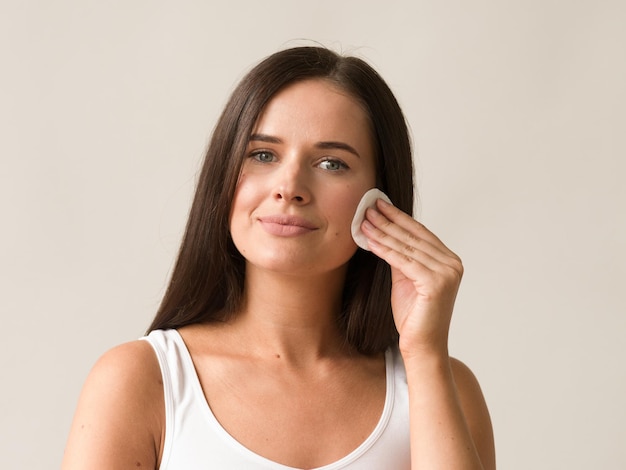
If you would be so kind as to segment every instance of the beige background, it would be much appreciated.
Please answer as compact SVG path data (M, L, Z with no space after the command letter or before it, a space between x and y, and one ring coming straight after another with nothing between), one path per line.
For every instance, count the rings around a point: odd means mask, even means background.
M159 303L179 242L198 166L215 119L237 79L261 57L306 38L365 57L388 81L402 103L414 133L422 220L463 257L467 271L453 322L451 351L470 365L481 380L493 417L501 469L626 469L626 364L624 284L626 280L625 140L626 116L626 3L617 0L421 1L178 1L0 0L0 284L1 342L0 460L2 468L46 469L58 467L78 393L91 365L109 346L141 336Z

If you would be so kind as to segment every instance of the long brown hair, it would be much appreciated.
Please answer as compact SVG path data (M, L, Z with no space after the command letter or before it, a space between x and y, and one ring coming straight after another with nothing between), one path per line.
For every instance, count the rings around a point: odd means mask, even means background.
M261 62L244 77L232 94L215 127L199 178L186 229L168 288L149 330L175 328L199 322L223 321L236 312L242 299L246 263L231 240L229 232L229 214L249 137L264 107L276 93L288 85L301 80L319 78L328 80L358 100L366 111L371 122L376 146L377 186L386 193L397 207L411 215L413 206L413 170L410 139L404 116L391 90L375 70L360 58L340 55L323 47L297 47L275 53ZM363 353L369 354L383 351L397 340L398 335L393 322L390 302L391 278L389 265L370 253L359 248L349 263L343 298L343 309L338 320L347 341Z

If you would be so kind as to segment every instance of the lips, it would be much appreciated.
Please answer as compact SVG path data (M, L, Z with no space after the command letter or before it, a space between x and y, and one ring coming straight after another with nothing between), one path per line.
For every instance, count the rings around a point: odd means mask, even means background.
M298 216L284 215L273 215L271 216L265 216L258 219L264 230L273 235L282 236L295 236L309 233L318 229L317 226L306 219Z

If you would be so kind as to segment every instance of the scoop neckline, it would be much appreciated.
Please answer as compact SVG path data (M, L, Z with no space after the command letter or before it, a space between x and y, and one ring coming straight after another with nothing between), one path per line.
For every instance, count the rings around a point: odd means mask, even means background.
M221 424L214 415L204 393L190 353L182 336L177 329L173 329L174 339L182 351L182 359L185 363L185 367L192 371L190 379L194 394L201 404L202 411L211 426L218 434L222 440L239 452L243 454L256 463L261 464L273 470L304 470L299 468L285 465L258 454L248 448L231 435ZM352 451L340 459L320 467L311 468L307 470L339 470L358 459L375 444L387 426L391 415L394 400L395 388L393 377L393 352L389 347L385 352L386 387L384 407L376 426L364 441Z

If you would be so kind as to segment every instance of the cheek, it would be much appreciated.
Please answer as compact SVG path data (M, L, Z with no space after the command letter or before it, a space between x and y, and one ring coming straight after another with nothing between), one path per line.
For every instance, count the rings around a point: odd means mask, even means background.
M254 201L255 193L254 189L256 185L247 176L242 174L236 187L231 207L231 215L230 213L231 220L247 208L249 209L251 205ZM258 184L257 189L256 193L258 193Z
M245 178L242 177L239 182L235 190L234 196L231 204L231 208L229 216L229 228L232 236L235 238L237 233L237 228L240 227L243 222L245 214L249 213L250 197L249 184L246 184Z
M350 234L351 238L351 225L356 209L361 198L359 191L350 191L342 198L337 198L332 201L332 207L334 208L336 228L336 235L340 236L345 233ZM364 193L367 190L363 190Z
M231 206L229 221L229 230L231 238L237 250L243 255L246 251L245 235L246 231L246 216L249 212L247 208L249 204L246 201L247 197L245 190L243 192L241 186L238 186L235 193Z

